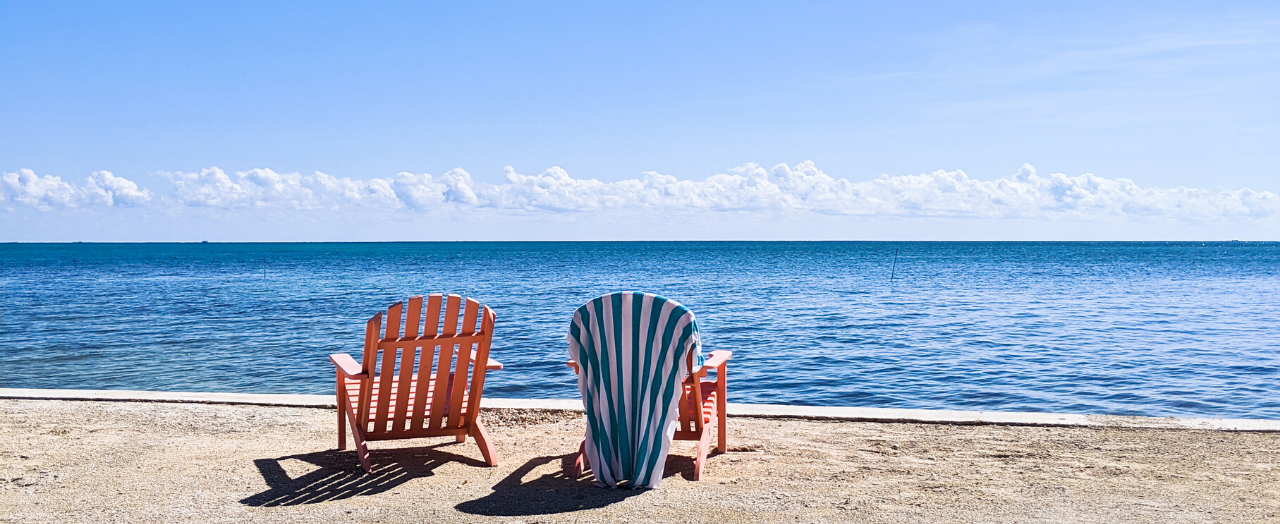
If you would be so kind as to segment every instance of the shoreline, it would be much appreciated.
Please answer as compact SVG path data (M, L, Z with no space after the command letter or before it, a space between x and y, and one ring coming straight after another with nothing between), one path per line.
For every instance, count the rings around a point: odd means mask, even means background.
M1160 429L1190 429L1220 431L1280 433L1280 420L1126 416L1050 413L843 407L727 403L727 416L734 417L783 418L861 422L1050 427L1094 427ZM0 388L0 399L184 403L337 409L333 395L220 393L125 390L92 390ZM481 407L485 409L516 409L562 411L582 411L580 399L515 399L482 397Z

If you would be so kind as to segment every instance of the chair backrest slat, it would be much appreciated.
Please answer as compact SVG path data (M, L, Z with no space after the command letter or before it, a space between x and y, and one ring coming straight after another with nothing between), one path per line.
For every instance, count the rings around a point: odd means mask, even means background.
M468 371L470 370L471 356L475 343L468 340L468 342L459 344L457 358L453 369L454 379L450 396L450 408L446 427L461 427L468 419L461 417L464 396L469 380ZM479 308L479 304L475 299L467 298L463 310L463 323L461 327L461 333L465 335L473 335L476 331L476 321Z
M459 334L464 335L472 335L476 333L476 323L479 306L478 301L470 298L466 298L463 316L463 322Z
M448 411L448 417L445 427L460 427L459 420L466 421L465 417L460 419L463 409L464 394L469 382L468 372L471 367L471 355L474 344L458 345L453 374L453 381L451 385L450 399L449 403L451 407Z
M377 360L379 333L381 329L382 313L378 312L366 323L366 334L362 365L362 371L368 378L362 379L358 407L358 420L362 427L368 429L368 416L373 382L372 378L375 374Z
M428 302L425 323L422 333L426 335L437 335L441 311L442 299L442 294L432 294L428 296Z
M410 428L415 430L424 429L424 417L427 409L433 379L436 375L434 373L435 360L438 353L438 342L428 341L422 344L422 357L419 364L420 382L415 398L413 413ZM422 336L437 337L443 298L442 294L429 294L427 301L427 311Z
M422 303L423 301L421 296L416 296L409 299L408 309L405 323L404 338L414 338L419 336L419 327L422 322L421 316L422 310Z
M448 295L445 310L444 324L442 332L443 335L455 335L457 332L458 314L461 302L461 297L457 295Z
M409 430L419 430L425 427L425 416L433 387L435 383L435 376L433 372L434 358L438 352L438 343L433 341L422 342L421 349L421 358L419 362L419 381L413 404L409 426Z
M413 391L408 387L413 378L419 345L411 342L404 342L396 350L399 355L399 386L397 387L394 414L392 418L393 426L390 430L397 431L402 431L406 429L408 409L411 400L410 395ZM417 338L419 327L421 323L422 297L417 296L410 298L404 324L404 332L400 340L407 341Z
M386 431L393 392L392 385L395 378L396 363L398 350L397 346L388 347L378 344L381 349L378 378L379 386L376 408L373 419L373 431L377 432ZM403 307L403 302L397 302L388 309L387 322L385 328L385 339L398 340Z
M473 424L479 412L480 406L480 401L483 390L486 368L490 351L491 336L480 337L477 344L475 364L468 401L468 408L466 424L469 425ZM496 320L496 314L486 306L483 310L481 333L492 334Z
M441 428L442 414L446 407L448 388L451 379L450 370L454 356L455 343L450 340L437 346L437 361L435 375L436 379L431 406L428 428L432 429Z
M445 297L444 316L440 334L446 339L439 347L436 368L437 381L433 393L432 404L428 428L433 429L441 428L444 420L442 416L447 408L450 412L457 411L461 406L449 405L449 393L452 382L458 380L453 374L453 366L457 342L449 338L457 333L458 314L461 303L461 296L450 294Z
M389 307L388 312L384 338L387 339L395 339L400 338L399 335L401 324L401 319L403 308L403 302L398 302Z

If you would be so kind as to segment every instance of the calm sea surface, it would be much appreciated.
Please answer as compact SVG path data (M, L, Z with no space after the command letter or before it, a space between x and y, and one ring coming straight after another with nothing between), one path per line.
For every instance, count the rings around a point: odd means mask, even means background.
M690 242L563 243L113 244L0 244L0 387L114 389L329 394L335 377L326 355L343 350L359 357L364 320L389 304L412 295L445 291L476 297L499 313L493 353L507 368L489 375L485 394L492 397L577 398L575 380L565 365L567 324L575 308L597 295L620 290L650 291L677 300L696 312L706 349L732 349L729 401L755 403L1280 419L1280 243Z

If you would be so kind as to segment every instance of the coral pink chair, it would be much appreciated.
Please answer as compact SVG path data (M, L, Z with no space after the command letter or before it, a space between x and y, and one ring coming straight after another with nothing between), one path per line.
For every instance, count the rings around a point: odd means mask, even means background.
M339 450L346 449L346 425L350 423L358 457L365 472L372 471L368 441L450 436L463 443L468 435L474 437L487 464L496 467L498 459L478 414L486 371L502 369L502 364L488 357L496 316L492 310L473 299L452 295L431 294L425 302L421 296L409 298L406 316L403 301L388 307L385 330L381 311L367 322L362 363L358 364L347 354L332 354L329 359L336 366Z

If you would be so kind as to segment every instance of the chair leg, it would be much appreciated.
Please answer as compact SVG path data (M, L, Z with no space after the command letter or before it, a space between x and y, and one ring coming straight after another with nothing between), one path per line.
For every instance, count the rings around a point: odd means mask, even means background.
M356 453L362 467L366 473L371 473L371 463L370 454L367 443L364 438L364 433L361 428L355 427L353 424L352 432L355 442Z
M343 451L347 449L346 442L346 421L345 414L339 409L337 413L338 423L338 430L337 434L338 438L338 444L337 448L339 451Z
M346 450L346 422L350 423L352 436L354 441L357 455L362 467L366 473L371 473L371 463L369 449L363 434L366 428L362 426L352 409L349 399L343 397L343 392L339 389L338 403L340 407L338 411L339 441L339 450ZM343 387L340 382L339 388Z
M487 464L492 467L498 465L498 456L492 446L486 431L478 417L477 416L470 432L475 439Z
M717 451L722 454L727 452L727 387L726 367L722 364L718 369L717 374L717 391L716 406L718 418L717 431L718 438L717 447Z
M338 449L340 451L346 450L346 415L344 407L346 404L343 393L343 384L340 376L337 382L336 403L337 407Z
M466 440L466 435L464 434L460 434L455 437L455 441L458 443L464 443Z
M726 416L724 406L718 402L716 418L717 420L716 428L717 434L717 445L715 449L717 454L722 454L727 452L727 435Z
M721 414L717 427L717 445L716 450L717 454L723 454L727 452L727 446L726 425L724 416Z
M704 429L702 437L699 441L696 450L695 469L694 467L693 481L699 481L701 479L705 464L711 435L709 431Z
M580 442L580 447L576 456L574 467L574 477L580 477L590 468L585 456L585 438L581 444Z

